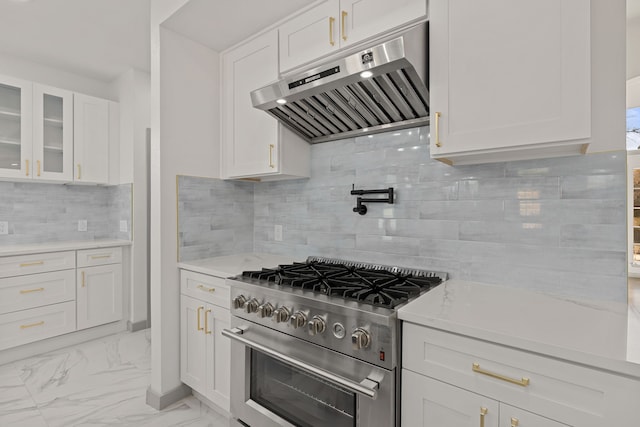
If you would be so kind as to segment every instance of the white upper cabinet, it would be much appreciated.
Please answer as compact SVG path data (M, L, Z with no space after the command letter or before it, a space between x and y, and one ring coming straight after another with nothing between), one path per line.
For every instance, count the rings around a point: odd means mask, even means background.
M320 58L337 50L373 37L412 21L423 19L427 14L427 0L400 0L396 1L380 0L329 0L284 23L279 27L280 35L280 70L285 71Z
M116 129L110 129L110 108L117 114L117 103L52 87L0 75L0 179L56 181L101 184L109 183L109 155L117 152L118 141Z
M222 106L222 136L221 141L223 178L277 178L309 176L309 145L303 140L286 129L266 113L253 107L250 92L278 80L278 34L276 29L251 40L234 49L224 53L221 60L222 74Z
M455 164L461 164L578 154L585 151L584 139L590 137L591 123L590 2L579 0L548 0L530 1L490 0L479 2L475 0L432 0L430 4L430 48L431 156Z
M0 76L0 176L7 178L27 178L31 177L32 155L32 83L8 77Z
M73 168L73 92L51 87L34 84L33 89L33 162L31 166L34 179L42 179L50 181L61 181L68 182L72 180Z
M74 158L75 168L73 180L77 182L88 183L107 183L109 179L109 101L102 99L80 94L74 94Z

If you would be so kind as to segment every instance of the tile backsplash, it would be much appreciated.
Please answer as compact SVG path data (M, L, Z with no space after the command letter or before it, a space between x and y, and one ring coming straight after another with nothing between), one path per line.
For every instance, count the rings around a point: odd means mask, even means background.
M256 183L253 192L249 183L240 183L242 190L230 187L231 183L218 183L210 189L211 205L197 208L199 216L210 215L201 221L200 233L194 221L187 234L204 240L213 239L220 248L229 242L230 235L211 233L212 223L228 221L227 216L233 217L231 228L253 227L253 236L243 236L248 250L300 256L317 255L445 271L450 277L579 297L624 301L627 294L626 261L626 153L622 151L570 157L452 167L430 159L428 144L429 127L425 127L312 145L311 153L311 179ZM365 217L353 212L357 197L349 194L353 184L358 189L395 188L395 204L370 203ZM234 209L223 202L237 197L243 201L242 209ZM283 225L283 241L274 241L274 225ZM253 207L248 207L244 197L252 197ZM251 208L253 212L252 222L245 216ZM192 215L185 205L184 216Z
M0 221L7 221L9 225L9 234L0 236L0 245L28 244L67 241L109 239L130 239L131 221L131 183L115 186L89 186L28 183L0 182ZM78 231L78 220L87 220L87 232ZM119 220L127 220L127 232L119 232Z
M253 251L253 243L254 189L252 183L245 182L225 181L214 179L179 176L178 183L178 218L180 261L188 261L198 259Z

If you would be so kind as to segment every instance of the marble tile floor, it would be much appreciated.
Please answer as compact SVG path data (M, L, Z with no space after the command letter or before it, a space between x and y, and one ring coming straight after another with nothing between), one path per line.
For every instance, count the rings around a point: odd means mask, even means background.
M150 377L150 329L133 333L125 332L0 366L0 427L7 427L128 426L157 426L230 427L231 423L228 418L215 412L191 396L179 401L162 411L158 411L144 404Z

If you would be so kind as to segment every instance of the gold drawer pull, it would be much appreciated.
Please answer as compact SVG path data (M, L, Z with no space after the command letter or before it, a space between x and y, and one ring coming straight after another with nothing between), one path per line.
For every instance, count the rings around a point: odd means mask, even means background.
M81 179L81 165L79 164L77 164L77 179Z
M495 373L482 369L478 363L473 363L472 368L473 372L479 373L494 378L502 380L507 382L525 387L529 385L530 381L529 378L523 377L519 380L515 379Z
M45 322L44 321L40 321L32 324L22 325L21 324L20 329L25 329L38 326L44 325Z
M201 284L200 284L196 286L198 289L206 291L211 293L215 292L215 288L210 288L205 286Z
M517 418L513 417L511 419L511 427L518 427L519 425L519 420Z
M348 15L346 11L342 11L341 14L341 27L342 39L345 41L347 41L346 27L345 22L347 15Z
M39 160L37 160L37 176L41 176L41 161Z
M481 407L480 410L480 427L485 427L485 416L487 415L488 411L488 409L484 407Z
M197 330L199 331L203 330L202 325L201 327L200 314L201 310L205 309L203 308L205 307L201 306L197 308Z
M40 287L40 288L24 290L20 290L20 294L26 294L36 292L40 292L45 290L45 288Z
M329 43L332 47L333 46L335 45L335 41L333 39L333 28L335 20L335 18L333 17L329 17Z
M26 168L25 166L26 172L26 176L29 176L29 160L27 159L25 160Z
M85 280L86 278L85 271L82 271L81 274L81 286L84 287L86 286L86 280Z
M275 168L275 166L273 162L273 151L275 147L274 144L269 144L269 167L271 168Z
M34 262L21 263L20 266L21 267L26 267L39 265L43 265L44 263L44 261L36 261Z
M91 259L96 260L94 259L99 259L110 258L111 256L111 254L106 254L108 255L93 255L92 254Z
M209 314L212 310L210 309L205 311L205 324L204 331L205 329L205 334L210 334L213 332L208 329L208 312Z

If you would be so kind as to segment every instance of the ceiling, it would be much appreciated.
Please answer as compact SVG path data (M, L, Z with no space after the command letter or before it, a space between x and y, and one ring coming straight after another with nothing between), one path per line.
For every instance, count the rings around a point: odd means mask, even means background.
M0 52L67 71L103 81L111 81L130 68L148 72L150 59L149 40L149 0L0 0ZM191 0L171 17L164 25L217 51L223 50L265 27L315 1L308 0ZM640 0L627 0L628 19L635 24L640 21Z
M273 24L292 13L315 1L315 0L205 0L191 0L163 24L164 27L171 29L216 51L221 51L239 42L262 29Z
M104 81L110 81L131 67L145 71L149 70L150 53L149 42L149 0L34 0L26 1L0 0L0 52L67 71Z

